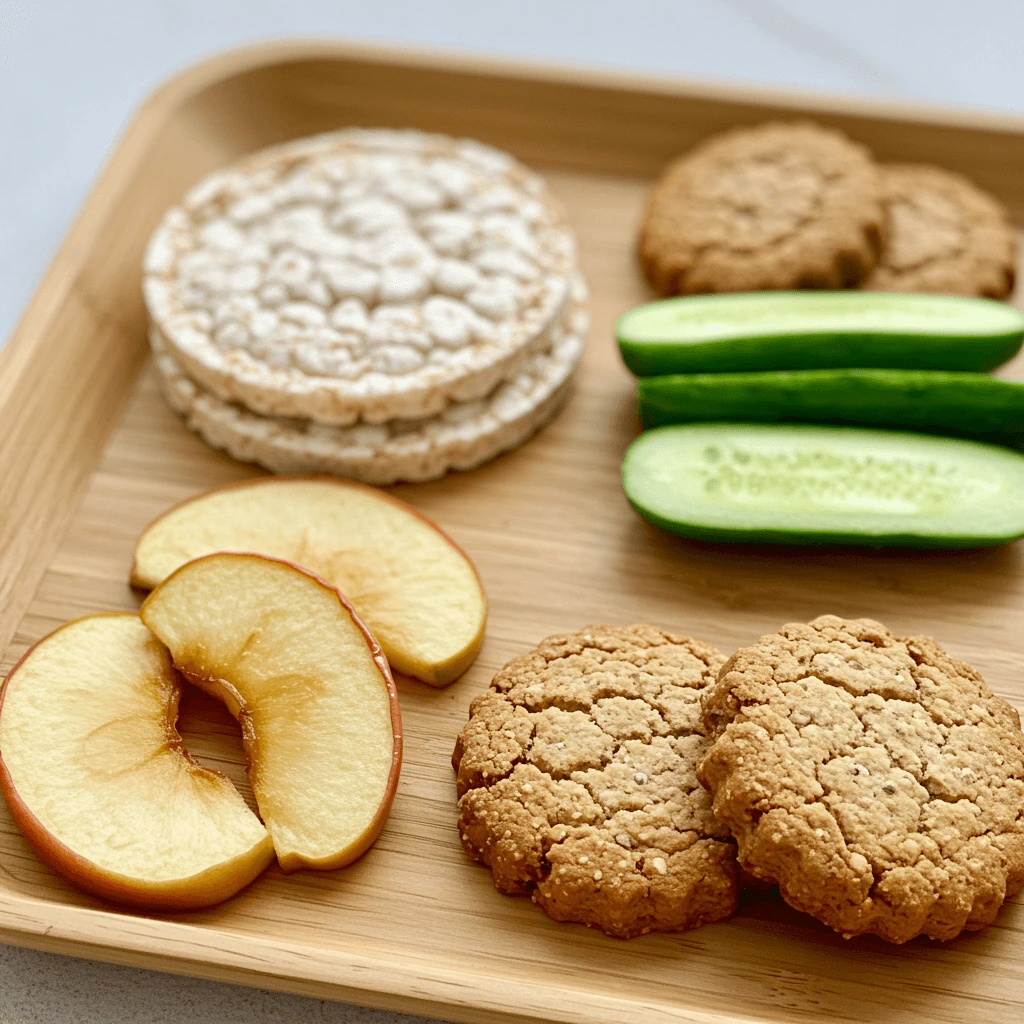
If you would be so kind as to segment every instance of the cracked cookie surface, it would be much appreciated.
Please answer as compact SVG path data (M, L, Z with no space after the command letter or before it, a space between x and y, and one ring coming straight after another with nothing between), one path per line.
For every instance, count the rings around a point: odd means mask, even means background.
M669 165L653 189L640 234L640 257L650 283L663 295L813 287L834 289L858 284L877 263L883 219L877 171L867 150L839 133L808 123L772 123L723 133L703 143Z
M532 652L510 662L496 675L489 690L475 698L452 759L458 779L460 837L468 854L491 867L496 888L506 894L529 894L554 920L584 923L623 939L652 931L682 930L727 917L736 910L739 889L734 844L727 830L714 820L709 796L696 779L695 766L708 747L701 724L700 696L725 660L714 647L649 626L595 626L576 633L549 637Z
M808 624L789 624L735 653L702 697L704 722L713 743L697 772L714 797L714 812L738 840L740 864L757 877L777 883L786 901L845 935L870 933L901 943L921 934L943 941L992 922L1004 900L1024 887L1024 740L1017 711L990 691L977 671L947 655L931 637L898 638L874 620L823 616Z
M871 290L931 292L1003 299L1010 293L1014 285L1017 243L1015 233L1006 210L992 197L963 176L941 168L915 165L883 165L880 169L883 200L887 221L886 242L879 263L863 286Z

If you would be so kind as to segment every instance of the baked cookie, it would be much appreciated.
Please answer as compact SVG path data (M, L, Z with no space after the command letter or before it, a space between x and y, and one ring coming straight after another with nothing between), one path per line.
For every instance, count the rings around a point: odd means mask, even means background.
M916 165L882 165L880 169L883 204L887 220L886 241L878 264L863 286L867 289L906 292L933 292L1004 299L1012 290L1015 279L1017 239L1005 208L962 175L936 167Z
M714 797L714 813L736 836L741 864L758 878L777 883L785 900L847 936L871 932L897 944L923 934L942 941L991 923L1004 900L1024 887L1024 740L1017 711L990 691L977 671L947 655L930 637L898 638L876 621L823 616L808 624L790 624L733 654L702 699L705 724L714 743L697 772Z
M708 747L701 726L699 697L725 659L713 647L642 624L626 628L601 626L546 639L532 652L509 663L495 677L489 690L475 699L452 758L458 779L459 832L468 855L491 866L496 888L506 894L529 894L553 919L583 923L624 939L648 932L682 930L727 917L736 910L739 885L734 842L712 815L709 797L696 780L695 765Z
M277 473L329 473L376 485L436 479L450 470L467 470L519 445L557 414L569 395L571 379L583 353L589 322L586 306L586 288L578 279L565 313L550 329L545 346L528 358L515 375L481 400L453 403L437 416L416 420L393 420L383 424L327 425L305 420L261 416L236 403L226 402L189 379L166 350L158 334L151 339L156 370L167 401L207 443L242 461L255 462Z
M297 417L337 425L437 415L452 401L472 401L488 394L544 343L545 333L563 310L575 270L575 242L541 179L503 152L475 142L407 130L351 128L262 150L198 183L163 219L147 247L143 288L153 330L189 377L224 400L239 402L261 415Z
M640 233L640 255L648 280L663 295L772 289L841 288L858 284L877 263L883 219L876 168L867 149L837 132L809 123L769 123L758 127L735 130L710 138L670 164L654 187Z

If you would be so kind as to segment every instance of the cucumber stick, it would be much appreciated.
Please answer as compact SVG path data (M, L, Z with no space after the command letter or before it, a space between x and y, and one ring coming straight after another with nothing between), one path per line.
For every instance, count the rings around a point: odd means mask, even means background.
M1007 542L1024 535L1024 456L1008 449L965 440L852 428L705 423L659 427L642 434L627 451L621 467L625 494L640 516L668 530L695 539L723 541L930 547L979 547Z
M683 373L857 367L986 371L1014 356L1024 340L1024 313L994 300L918 294L901 294L850 291L808 292L767 292L690 296L659 301L635 308L620 317L615 328L622 356L629 369L639 376Z
M1018 444L1024 440L1024 384L975 373L884 369L827 369L741 373L676 375L642 378L639 382L639 410L644 427L699 421L808 422L867 425L980 438Z

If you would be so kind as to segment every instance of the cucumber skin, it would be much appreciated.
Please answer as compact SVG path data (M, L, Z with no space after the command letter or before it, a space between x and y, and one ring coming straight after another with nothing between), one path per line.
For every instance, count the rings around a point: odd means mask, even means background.
M1020 349L1024 340L1019 333L997 336L962 338L896 334L835 334L750 337L699 343L652 343L618 338L621 356L628 369L639 377L686 373L710 373L855 367L986 372L1011 359Z
M641 378L638 385L640 418L645 428L677 423L724 420L739 422L806 422L871 426L974 438L1017 447L1024 445L1024 384L980 374L955 372L877 369L828 369L818 370L679 375Z
M627 499L639 517L665 531L688 539L712 543L761 544L814 547L830 546L861 547L879 550L887 548L946 549L972 549L998 546L1019 539L1023 534L993 537L961 537L887 534L881 537L845 532L772 530L768 529L734 529L710 527L699 524L683 524L673 520L666 520L636 505L627 495Z
M624 455L621 466L621 481L625 496L638 516L662 530L688 539L706 542L754 545L763 544L794 546L838 546L863 548L970 549L992 547L1012 542L1024 536L1024 529L1017 532L985 535L902 533L873 534L865 531L779 529L767 527L719 527L664 518L640 505L631 497L627 481L631 451L642 438L637 437Z

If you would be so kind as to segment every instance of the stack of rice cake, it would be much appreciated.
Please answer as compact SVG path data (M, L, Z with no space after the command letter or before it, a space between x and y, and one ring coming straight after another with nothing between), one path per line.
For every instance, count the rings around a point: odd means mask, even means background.
M277 472L326 472L375 484L432 479L451 469L469 469L521 443L558 411L580 359L588 327L585 286L578 269L574 239L541 179L501 151L473 142L407 130L347 129L264 150L204 180L166 214L146 250L144 285L155 363L165 395L187 424L213 446Z

